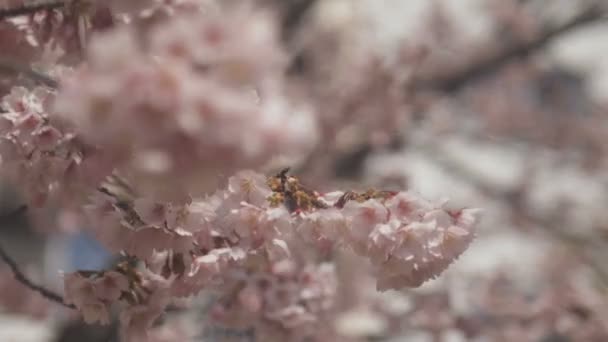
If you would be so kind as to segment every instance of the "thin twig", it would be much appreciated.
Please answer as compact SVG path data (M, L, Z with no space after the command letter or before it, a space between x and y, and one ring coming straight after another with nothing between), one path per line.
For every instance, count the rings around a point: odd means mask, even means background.
M19 268L15 260L12 257L11 258L1 245L0 248L0 259L6 263L10 268L16 280L28 288L36 292L37 292L45 298L51 301L59 304L65 307L73 309L77 308L72 304L67 304L64 300L62 296L40 285L33 283Z
M605 11L602 10L599 5L595 5L588 8L564 23L554 27L547 28L533 40L528 41L502 48L493 54L478 61L473 62L466 67L455 72L445 75L433 75L415 82L414 88L431 89L439 90L445 92L455 92L474 81L498 70L503 66L515 60L527 57L536 52L542 49L555 39L582 27L602 20L607 19Z
M21 65L17 63L8 60L0 59L0 73L17 74L21 74L39 83L51 88L58 88L58 82L54 79L47 75L41 72L35 70L27 66Z
M72 309L76 308L74 305L66 303L62 296L46 288L31 281L20 269L17 263L6 251L1 245L0 248L0 259L8 265L12 272L15 279L20 283L33 291L37 292L45 298L51 301L59 304L65 307ZM0 219L1 222L5 222L9 219L15 216L20 215L27 209L27 205L22 205L7 214L3 215Z
M66 0L54 1L50 1L30 1L23 4L19 6L10 8L0 8L0 20L13 17L31 14L41 11L46 10L51 10L60 8L66 5Z

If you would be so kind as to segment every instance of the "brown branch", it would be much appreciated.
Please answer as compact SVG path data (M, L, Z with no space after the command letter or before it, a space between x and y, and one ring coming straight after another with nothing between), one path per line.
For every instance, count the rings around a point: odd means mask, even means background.
M598 22L602 20L607 19L605 11L598 4L587 7L587 9L560 25L553 27L549 27L542 31L535 39L501 48L494 53L470 64L461 69L446 75L433 75L417 80L414 84L414 88L429 89L437 90L450 93L458 91L467 85L481 78L499 70L505 65L520 58L525 58L537 52L547 46L549 43L565 34L590 24Z
M27 277L20 269L17 263L6 251L1 245L0 248L0 259L9 266L15 279L20 283L33 291L37 292L45 298L51 301L71 309L77 308L71 304L67 304L64 300L62 296L40 285L36 284ZM0 217L0 222L5 222L12 217L20 215L27 209L27 206L23 205L16 209Z
M492 54L470 64L462 69L446 74L435 74L420 78L407 85L407 91L416 90L432 90L450 93L457 92L475 81L498 71L504 66L513 61L530 56L546 47L549 43L565 34L588 25L607 19L606 11L596 4L589 7L563 24L553 27L546 28L536 39L502 48ZM365 160L373 150L368 146L361 146L352 153L337 157L341 161L348 161L338 163L338 168L348 165L348 174L338 174L342 176L358 176ZM392 137L397 141L400 137ZM295 62L291 67L296 68Z
M72 304L67 304L64 300L62 296L40 285L33 283L19 268L15 260L6 252L2 246L0 246L0 259L6 263L10 268L12 272L15 279L22 284L33 291L37 292L45 298L51 301L59 304L65 307L72 309L77 308Z
M19 6L11 8L0 8L0 20L13 17L31 14L41 11L57 9L65 6L66 2L65 0L54 1L50 1L32 1L26 2Z

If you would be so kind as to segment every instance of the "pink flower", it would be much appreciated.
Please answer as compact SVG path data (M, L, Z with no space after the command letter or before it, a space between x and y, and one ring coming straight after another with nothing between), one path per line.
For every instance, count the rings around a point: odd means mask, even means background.
M372 261L379 271L378 289L383 290L408 286L418 286L423 282L438 275L465 250L474 237L474 223L476 219L473 210L467 210L466 225L458 226L460 222L456 220L446 211L442 209L435 209L423 214L419 221L410 222L408 218L404 221L391 220L390 224L379 226L373 235L369 250L372 254Z
M43 206L50 196L64 204L66 199L79 199L84 189L89 189L97 177L84 175L81 167L84 162L94 158L76 138L75 134L71 132L69 127L50 112L49 107L49 102L54 96L53 92L45 88L36 88L29 90L22 87L13 87L10 94L6 95L0 102L0 106L6 109L7 113L0 113L0 154L4 170L9 171L5 174L11 177L26 189L26 197L33 206Z
M348 233L348 223L339 209L335 208L328 208L315 211L311 213L302 214L300 223L296 228L298 233L304 240L317 246L321 250L329 250Z
M96 298L106 302L113 302L118 300L123 292L128 291L129 287L129 283L126 277L122 274L115 271L111 271L107 272L104 272L102 276L92 280L92 284Z
M110 318L109 309L105 303L101 302L96 302L92 303L86 303L79 307L79 311L82 313L84 321L88 324L93 324L98 323L104 325L108 325L110 322Z
M129 306L120 314L121 330L121 337L126 341L130 342L147 341L148 331L154 322L164 311L171 299L170 294L170 287L173 280L166 280L155 277L149 279L145 286L148 290L144 302Z
M90 324L94 323L109 324L109 308L107 303L97 296L97 289L105 290L98 286L95 286L94 282L89 279L84 277L78 273L70 273L64 279L64 296L66 303L75 305L81 313L85 321Z
M431 203L419 196L411 192L399 192L398 194L386 201L385 205L396 218L402 221L417 220L428 211L434 209Z
M236 175L229 178L226 195L239 204L242 202L246 202L255 206L263 207L267 203L267 199L271 194L272 192L266 183L266 177L258 173L248 170L238 172Z
M73 304L78 307L82 307L85 303L90 302L94 303L98 301L95 296L95 292L92 284L89 280L78 273L70 273L64 277L64 290L66 303Z
M210 67L213 74L224 81L241 84L245 82L254 82L279 73L284 69L287 59L279 43L278 34L274 19L267 14L260 11L254 11L248 6L241 6L225 11L220 15L210 14L204 17L196 15L185 15L161 27L155 28L151 34L151 41L152 49L159 52L163 57L182 59L199 67Z
M263 301L261 297L260 291L253 286L247 286L239 292L238 297L241 306L250 313L255 314L261 310L263 305Z
M362 203L355 201L348 201L342 210L342 212L347 221L348 226L346 239L348 239L347 244L359 253L363 253L366 249L369 236L376 225L387 221L389 212L388 209L377 200L372 199Z
M73 122L85 141L103 149L114 165L133 174L132 180L150 196L173 200L179 196L207 192L217 185L217 174L231 173L242 167L258 167L281 154L303 155L314 147L318 136L315 115L301 105L297 105L277 86L284 76L285 65L271 18L263 14L236 7L220 17L212 19L198 12L158 23L138 41L134 32L122 27L95 37L88 52L89 64L64 80L53 109L69 122ZM262 56L257 56L250 51L258 51ZM170 177L171 187L165 184Z

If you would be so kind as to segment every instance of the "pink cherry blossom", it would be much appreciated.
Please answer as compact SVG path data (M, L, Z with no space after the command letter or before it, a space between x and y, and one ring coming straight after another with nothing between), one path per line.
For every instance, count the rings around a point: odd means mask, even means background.
M132 180L151 195L172 199L184 193L200 194L213 188L217 182L206 184L200 180L212 181L220 173L233 171L240 167L258 166L283 153L305 154L312 149L317 140L316 119L310 109L287 98L273 83L280 82L284 68L282 53L277 44L272 22L267 15L242 9L235 12L232 21L219 20L195 13L158 24L149 34L151 42L139 41L134 32L126 28L117 29L99 36L92 42L88 54L89 64L76 71L72 77L66 77L54 105L54 110L66 120L75 124L85 142L102 147L119 167L133 173ZM223 83L216 78L239 78L238 82ZM172 187L164 187L163 179L168 176L173 179ZM255 56L244 52L252 49L269 55ZM262 75L279 81L257 80ZM231 22L239 22L237 32Z

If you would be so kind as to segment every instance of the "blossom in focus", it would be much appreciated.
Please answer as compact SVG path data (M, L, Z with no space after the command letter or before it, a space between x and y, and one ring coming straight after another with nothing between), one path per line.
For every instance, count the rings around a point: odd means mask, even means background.
M207 198L197 199L186 205L146 201L137 199L131 202L118 202L110 196L98 196L97 204L91 204L90 211L95 221L102 224L92 227L99 239L115 252L121 251L153 263L158 253L164 252L159 269L178 266L175 294L187 295L196 293L207 286L231 283L232 270L238 273L248 269L254 272L276 267L284 261L295 262L306 259L312 250L322 255L333 249L350 250L369 261L378 279L377 286L380 290L416 287L442 273L448 265L463 253L475 236L475 226L478 221L478 211L474 209L451 210L443 203L432 203L411 192L368 191L363 193L350 192L332 192L322 196L303 187L295 177L288 176L272 177L265 183L264 176L245 170L230 178L227 188Z

